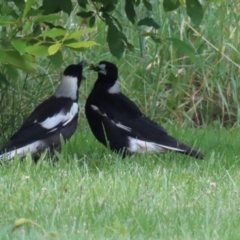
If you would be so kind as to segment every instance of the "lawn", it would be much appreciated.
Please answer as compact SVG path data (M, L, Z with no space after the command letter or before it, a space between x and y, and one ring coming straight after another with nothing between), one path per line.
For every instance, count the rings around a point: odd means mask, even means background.
M240 132L238 128L230 129L208 128L196 129L185 127L180 128L171 124L164 125L170 133L189 144L194 145L207 155L203 161L176 153L135 155L123 160L116 154L112 153L97 142L89 131L86 123L83 119L80 123L82 127L64 148L63 152L59 157L59 161L53 165L47 161L44 155L38 164L33 163L30 156L22 162L17 161L3 164L0 170L0 194L1 198L0 233L0 239L49 239L53 238L62 239L239 239L240 235L238 228L238 224L240 220L240 207L239 190L240 172L238 167L240 160L240 151L237 143ZM32 221L12 231L15 221L22 218Z

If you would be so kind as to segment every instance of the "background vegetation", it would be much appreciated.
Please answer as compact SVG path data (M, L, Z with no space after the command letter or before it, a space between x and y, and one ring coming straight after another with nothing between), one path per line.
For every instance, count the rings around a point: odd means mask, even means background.
M59 80L62 71L70 63L79 61L84 58L95 63L103 59L113 61L119 66L121 84L124 92L136 101L143 111L156 120L163 122L170 120L176 122L181 123L187 120L188 124L199 125L217 122L222 126L231 126L239 123L239 85L237 78L239 71L238 59L239 55L239 34L237 30L239 22L239 2L232 0L229 4L222 1L215 3L192 1L194 8L186 7L182 1L173 6L165 4L175 1L151 1L152 5L147 1L131 1L136 4L132 20L127 18L125 12L129 12L124 1L102 1L79 1L81 7L75 2L69 5L69 0L55 9L56 5L47 5L48 1L27 1L27 5L21 0L15 1L4 1L1 10L2 16L0 20L1 30L1 49L0 86L1 95L0 112L0 131L1 141L5 141L20 124L38 103L51 94ZM88 80L84 83L81 89L80 102L84 102L92 86L92 82L96 77L87 71ZM124 50L119 47L113 50L117 41L116 37L124 44ZM141 24L143 19L152 19ZM108 9L103 6L115 6ZM83 50L91 46L95 46L88 50ZM123 56L119 59L112 56ZM163 11L173 9L179 7L173 11Z
M239 101L239 41L240 3L236 0L222 1L134 1L126 8L125 1L92 1L61 1L35 1L5 0L1 7L0 28L0 112L0 145L6 141L35 107L52 93L59 82L63 70L69 64L78 62L85 59L92 64L102 60L114 61L118 66L120 74L119 79L123 92L138 104L142 111L168 129L171 134L185 142L200 149L207 156L203 162L178 154L133 156L123 161L116 155L111 153L96 141L89 130L84 114L84 104L97 75L85 69L87 80L83 82L80 91L80 101L82 108L78 131L58 156L60 161L52 167L45 154L37 165L33 164L29 155L22 163L17 159L10 163L5 163L1 166L0 181L0 239L48 239L52 237L65 239L239 239L239 232L236 225L239 221L239 159L240 152L238 143L240 114ZM42 5L50 11L44 13ZM14 221L22 218L26 218L21 220L14 225ZM11 232L13 225L16 231ZM174 5L165 5L170 2Z

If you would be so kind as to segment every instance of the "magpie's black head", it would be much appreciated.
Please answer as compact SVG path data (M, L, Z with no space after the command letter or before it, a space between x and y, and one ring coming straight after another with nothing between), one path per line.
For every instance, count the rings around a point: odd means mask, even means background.
M70 99L77 100L78 98L78 89L80 86L81 80L86 78L83 75L83 68L85 64L85 62L84 60L77 64L73 64L68 66L64 71L62 78L62 80L59 86L54 94L54 96L59 97L72 98Z
M114 85L118 78L118 69L116 65L110 62L106 61L102 61L96 66L91 65L90 68L90 69L95 71L98 72L98 81L102 83L104 83L110 86Z
M83 75L83 67L84 67L86 63L84 60L82 61L78 64L73 64L68 66L64 71L63 75L66 76L73 77L73 78L77 77L78 81L78 88L80 85L81 80L85 79L85 77Z

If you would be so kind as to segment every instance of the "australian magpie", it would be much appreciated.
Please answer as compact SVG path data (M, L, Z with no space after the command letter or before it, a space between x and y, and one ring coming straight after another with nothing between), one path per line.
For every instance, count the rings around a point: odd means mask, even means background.
M36 108L22 125L19 130L15 133L0 151L0 160L4 159L9 160L13 158L16 154L22 157L26 156L29 151L34 158L38 158L41 153L46 149L49 149L51 154L53 154L54 150L61 151L60 135L65 140L69 139L74 133L77 127L78 121L78 114L79 110L78 101L78 91L81 82L84 78L82 74L83 68L86 61L82 61L78 64L73 64L68 66L64 71L61 82L53 95L38 106Z
M167 131L159 125L145 116L136 105L136 104L121 93L118 81L118 67L114 64L106 61L102 61L96 66L91 65L90 69L98 72L98 78L90 94L87 99L85 109L86 116L91 129L97 140L106 146L109 146L111 150L122 153L124 155L139 152L158 152L162 153L168 151L174 151L195 157L201 159L204 157L202 153L180 142L174 138L168 135Z

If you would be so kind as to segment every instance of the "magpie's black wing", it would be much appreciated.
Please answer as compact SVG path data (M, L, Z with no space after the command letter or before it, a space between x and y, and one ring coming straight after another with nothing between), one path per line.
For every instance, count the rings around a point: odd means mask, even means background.
M133 138L144 141L159 144L163 148L167 150L174 150L201 158L203 157L199 152L178 141L174 138L168 135L166 130L162 127L145 116L139 109L132 101L122 94L108 94L98 102L96 107L92 106L93 110L95 110L101 118L103 123L106 130L111 131L116 137L121 132L126 135Z
M73 105L73 101L68 98L57 98L53 96L48 99L39 105L31 114L16 133L12 136L7 144L2 148L5 149L18 148L35 141L38 140L44 139L64 125L74 117L68 114L70 110Z
M97 103L98 113L101 117L103 121L108 122L116 126L116 124L123 127L118 129L124 130L124 126L127 128L131 128L131 132L127 131L134 137L143 140L153 141L154 136L162 135L166 136L167 134L166 130L162 127L145 116L140 110L135 103L122 94L109 94L103 98Z

